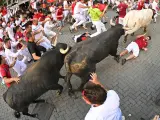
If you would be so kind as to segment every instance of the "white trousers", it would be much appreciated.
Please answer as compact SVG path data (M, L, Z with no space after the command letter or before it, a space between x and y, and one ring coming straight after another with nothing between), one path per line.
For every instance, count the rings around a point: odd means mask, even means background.
M20 50L20 55L24 56L23 57L22 62L26 63L24 62L26 61L30 61L32 59L31 55L28 50L28 48L24 48L26 49Z
M41 42L40 45L44 47L48 50L52 48L50 40L46 39L48 38L44 36L43 37L44 42Z
M118 19L119 24L123 25L123 19L125 18L119 17L119 21Z
M103 32L106 31L105 25L101 22L101 20L97 21L92 21L93 25L95 25L97 30L98 31L90 36L90 37L94 37Z
M26 70L27 66L24 62L17 60L14 66L13 67L14 71L15 70L16 73L17 71L18 77L24 74L25 70Z
M74 14L73 16L76 22L70 27L72 28L73 30L75 26L77 26L81 25L86 21L85 16L84 16L80 14Z

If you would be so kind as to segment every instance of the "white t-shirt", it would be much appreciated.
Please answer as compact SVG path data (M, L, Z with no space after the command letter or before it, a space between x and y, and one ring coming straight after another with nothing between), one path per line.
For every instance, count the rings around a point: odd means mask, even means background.
M65 0L63 2L64 10L69 6L67 1ZM66 7L65 8L65 6L66 6Z
M0 38L2 39L4 35L3 34L3 29L4 28L0 29Z
M6 27L6 30L9 36L14 36L13 28L11 27Z
M153 8L156 12L157 11L158 3L154 1L153 2L151 5L152 5L152 10Z
M11 42L11 49L7 49L4 44L6 58L8 59L9 64L13 63L15 57L18 57L19 53L20 55L20 51L19 49L16 53L12 52L14 51L13 48L14 47L19 43L18 41L16 42Z
M82 8L79 7L79 5L83 5L83 3L79 2L77 2L74 9L74 14L80 14L82 12Z
M33 32L37 32L38 30L43 30L43 28L41 24L42 23L38 23L38 25L32 25L32 30ZM36 41L43 37L43 35L42 31L41 32L35 35L35 42L38 42Z
M85 120L120 120L122 119L122 115L121 111L119 107L120 103L119 101L120 101L118 94L113 90L109 90L107 93L107 98L105 102L101 105L97 107L95 107L91 106L91 107L85 118Z

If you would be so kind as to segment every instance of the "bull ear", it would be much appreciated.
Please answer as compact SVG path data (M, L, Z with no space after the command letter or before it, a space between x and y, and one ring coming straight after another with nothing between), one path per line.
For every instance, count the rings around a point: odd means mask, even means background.
M67 48L65 50L61 48L60 49L60 53L62 54L66 54L69 50L70 47L68 45Z

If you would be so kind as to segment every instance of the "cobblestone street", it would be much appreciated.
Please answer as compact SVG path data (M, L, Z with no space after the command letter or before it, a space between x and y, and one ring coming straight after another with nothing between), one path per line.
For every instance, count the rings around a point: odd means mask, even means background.
M124 65L119 64L114 60L112 56L109 56L98 64L97 65L97 72L99 79L106 88L115 90L119 94L121 101L120 100L121 105L121 109L123 114L126 118L126 120L140 120L141 117L147 119L145 120L150 120L156 114L160 114L160 106L155 106L155 100L157 96L160 92L160 21L158 17L157 23L151 23L148 28L148 35L151 35L152 39L149 43L148 50L147 52L141 50L139 57L136 59L128 62ZM61 96L56 96L56 91L49 91L41 97L45 99L50 103L54 104L57 108L57 112L54 111L50 119L51 120L83 120L90 107L90 106L85 103L80 97L81 93L78 93L79 98L77 99L70 98L67 93L67 86L63 79L60 79L60 84L64 86L64 91ZM1 86L0 89L0 108L1 106L0 113L0 120L16 120L13 115L13 111L3 100L2 96L6 89ZM68 30L69 25L66 25L62 31L64 35L59 35L58 42L63 42L68 44L72 46L75 44L71 37L76 34L76 35L85 32L80 28L77 33L70 33L69 28ZM130 36L127 43L123 43L124 36L122 36L119 42L118 53L120 53L131 41L135 39L136 35L142 34L142 29L136 32L134 36ZM75 76L73 76L71 81L74 88L78 86L81 80ZM38 120L28 117L22 115L20 120ZM109 19L116 14L112 11L108 11L107 15ZM30 112L32 112L34 105L30 105ZM65 71L64 66L61 72L65 76ZM88 32L94 33L96 31L91 31L88 26ZM105 28L109 28L108 22ZM15 72L13 72L13 76L15 76Z

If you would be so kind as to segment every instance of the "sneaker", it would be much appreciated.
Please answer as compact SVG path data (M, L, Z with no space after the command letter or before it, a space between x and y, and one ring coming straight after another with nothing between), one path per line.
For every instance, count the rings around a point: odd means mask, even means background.
M126 59L122 59L122 65L124 65L125 64L127 60Z
M70 25L69 29L72 34L73 30Z
M107 22L102 23L105 24L107 24Z

